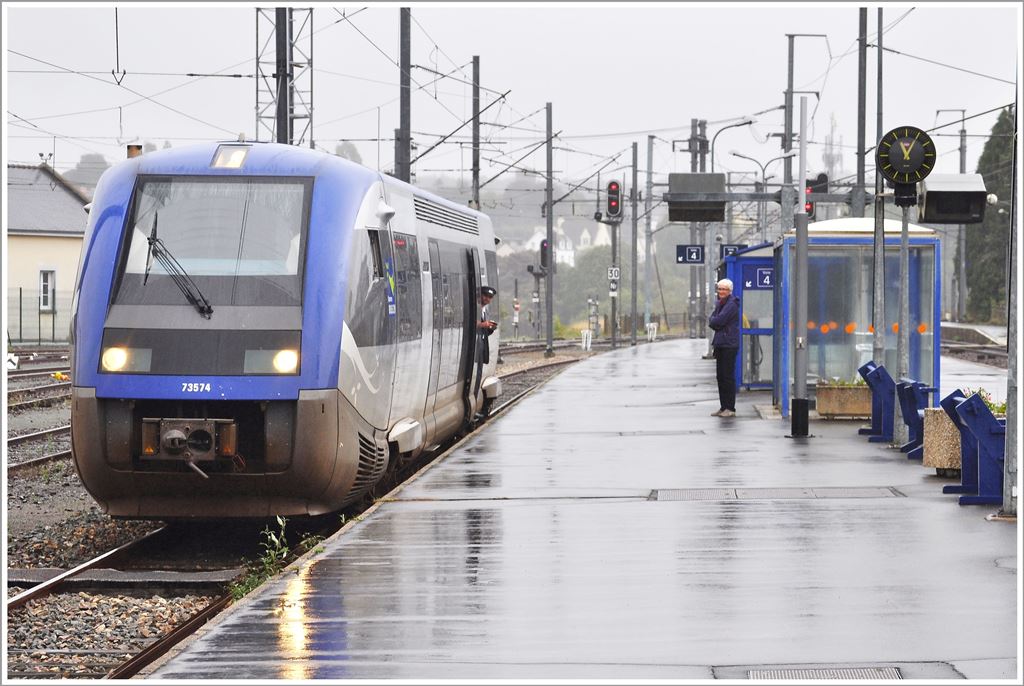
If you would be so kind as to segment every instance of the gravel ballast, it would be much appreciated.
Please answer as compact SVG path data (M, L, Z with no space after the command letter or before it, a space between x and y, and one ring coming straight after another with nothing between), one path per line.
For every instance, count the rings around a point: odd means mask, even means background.
M164 635L212 602L213 597L191 595L168 598L95 595L86 593L66 593L30 601L24 606L8 612L7 638L8 676L29 675L33 673L84 677L100 675Z

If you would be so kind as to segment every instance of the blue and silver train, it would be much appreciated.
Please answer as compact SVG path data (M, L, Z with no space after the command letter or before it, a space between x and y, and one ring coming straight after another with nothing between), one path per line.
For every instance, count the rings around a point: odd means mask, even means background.
M482 286L497 286L495 238L489 217L338 157L298 147L264 143L220 143L154 152L121 162L104 173L95 192L74 294L72 318L72 433L74 462L85 487L110 516L126 518L212 518L314 515L340 510L366 493L386 474L469 427L502 391L496 372L498 336L479 334Z

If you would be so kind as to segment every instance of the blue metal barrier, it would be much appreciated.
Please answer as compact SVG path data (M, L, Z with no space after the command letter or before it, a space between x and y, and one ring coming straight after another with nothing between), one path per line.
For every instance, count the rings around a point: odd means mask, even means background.
M956 411L977 442L978 457L977 464L977 480L978 490L976 495L960 495L959 505L978 504L1002 504L1003 471L1005 455L1005 420L996 419L979 395L976 393L956 406Z
M872 406L871 427L861 427L858 431L858 435L866 435L879 434L882 432L882 428L880 408L877 412L873 401ZM868 374L877 367L872 359L857 369L858 373L873 392L873 382L869 381Z
M929 407L929 394L937 390L932 387L928 387L924 383L903 377L895 389L899 398L902 420L909 428L909 441L900 447L901 452L907 453L908 459L923 459L924 421L924 409Z
M973 434L957 413L956 407L968 398L961 390L957 389L941 400L940 405L957 429L960 435L961 455L961 483L957 485L948 485L943 487L943 493L950 494L976 494L978 490L978 454L977 441Z
M893 442L894 423L895 383L883 365L877 365L868 372L865 379L872 391L872 424L873 428L877 419L879 429L877 433L872 433L869 437L869 442Z

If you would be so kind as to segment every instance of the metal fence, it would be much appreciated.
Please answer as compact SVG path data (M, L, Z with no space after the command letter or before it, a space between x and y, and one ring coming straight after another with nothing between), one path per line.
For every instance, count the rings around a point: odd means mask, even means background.
M40 344L45 342L64 343L69 342L72 291L56 291L53 311L41 310L38 289L9 288L7 298L7 335L11 343L27 343L34 342Z

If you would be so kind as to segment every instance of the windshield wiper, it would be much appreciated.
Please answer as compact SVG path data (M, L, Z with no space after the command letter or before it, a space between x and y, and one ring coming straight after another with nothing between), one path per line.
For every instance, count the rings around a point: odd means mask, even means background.
M153 228L148 239L149 247L144 282L144 286L148 277L152 258L156 259L168 274L190 303L195 306L200 314L205 318L210 319L213 309L209 302L204 296L199 288L177 260L170 253L160 238L157 237L157 216L155 216Z
M153 243L157 238L158 212L155 212L153 226L148 240L149 244L147 250L146 265L144 275L143 285L147 285L149 274L151 269L153 258Z

